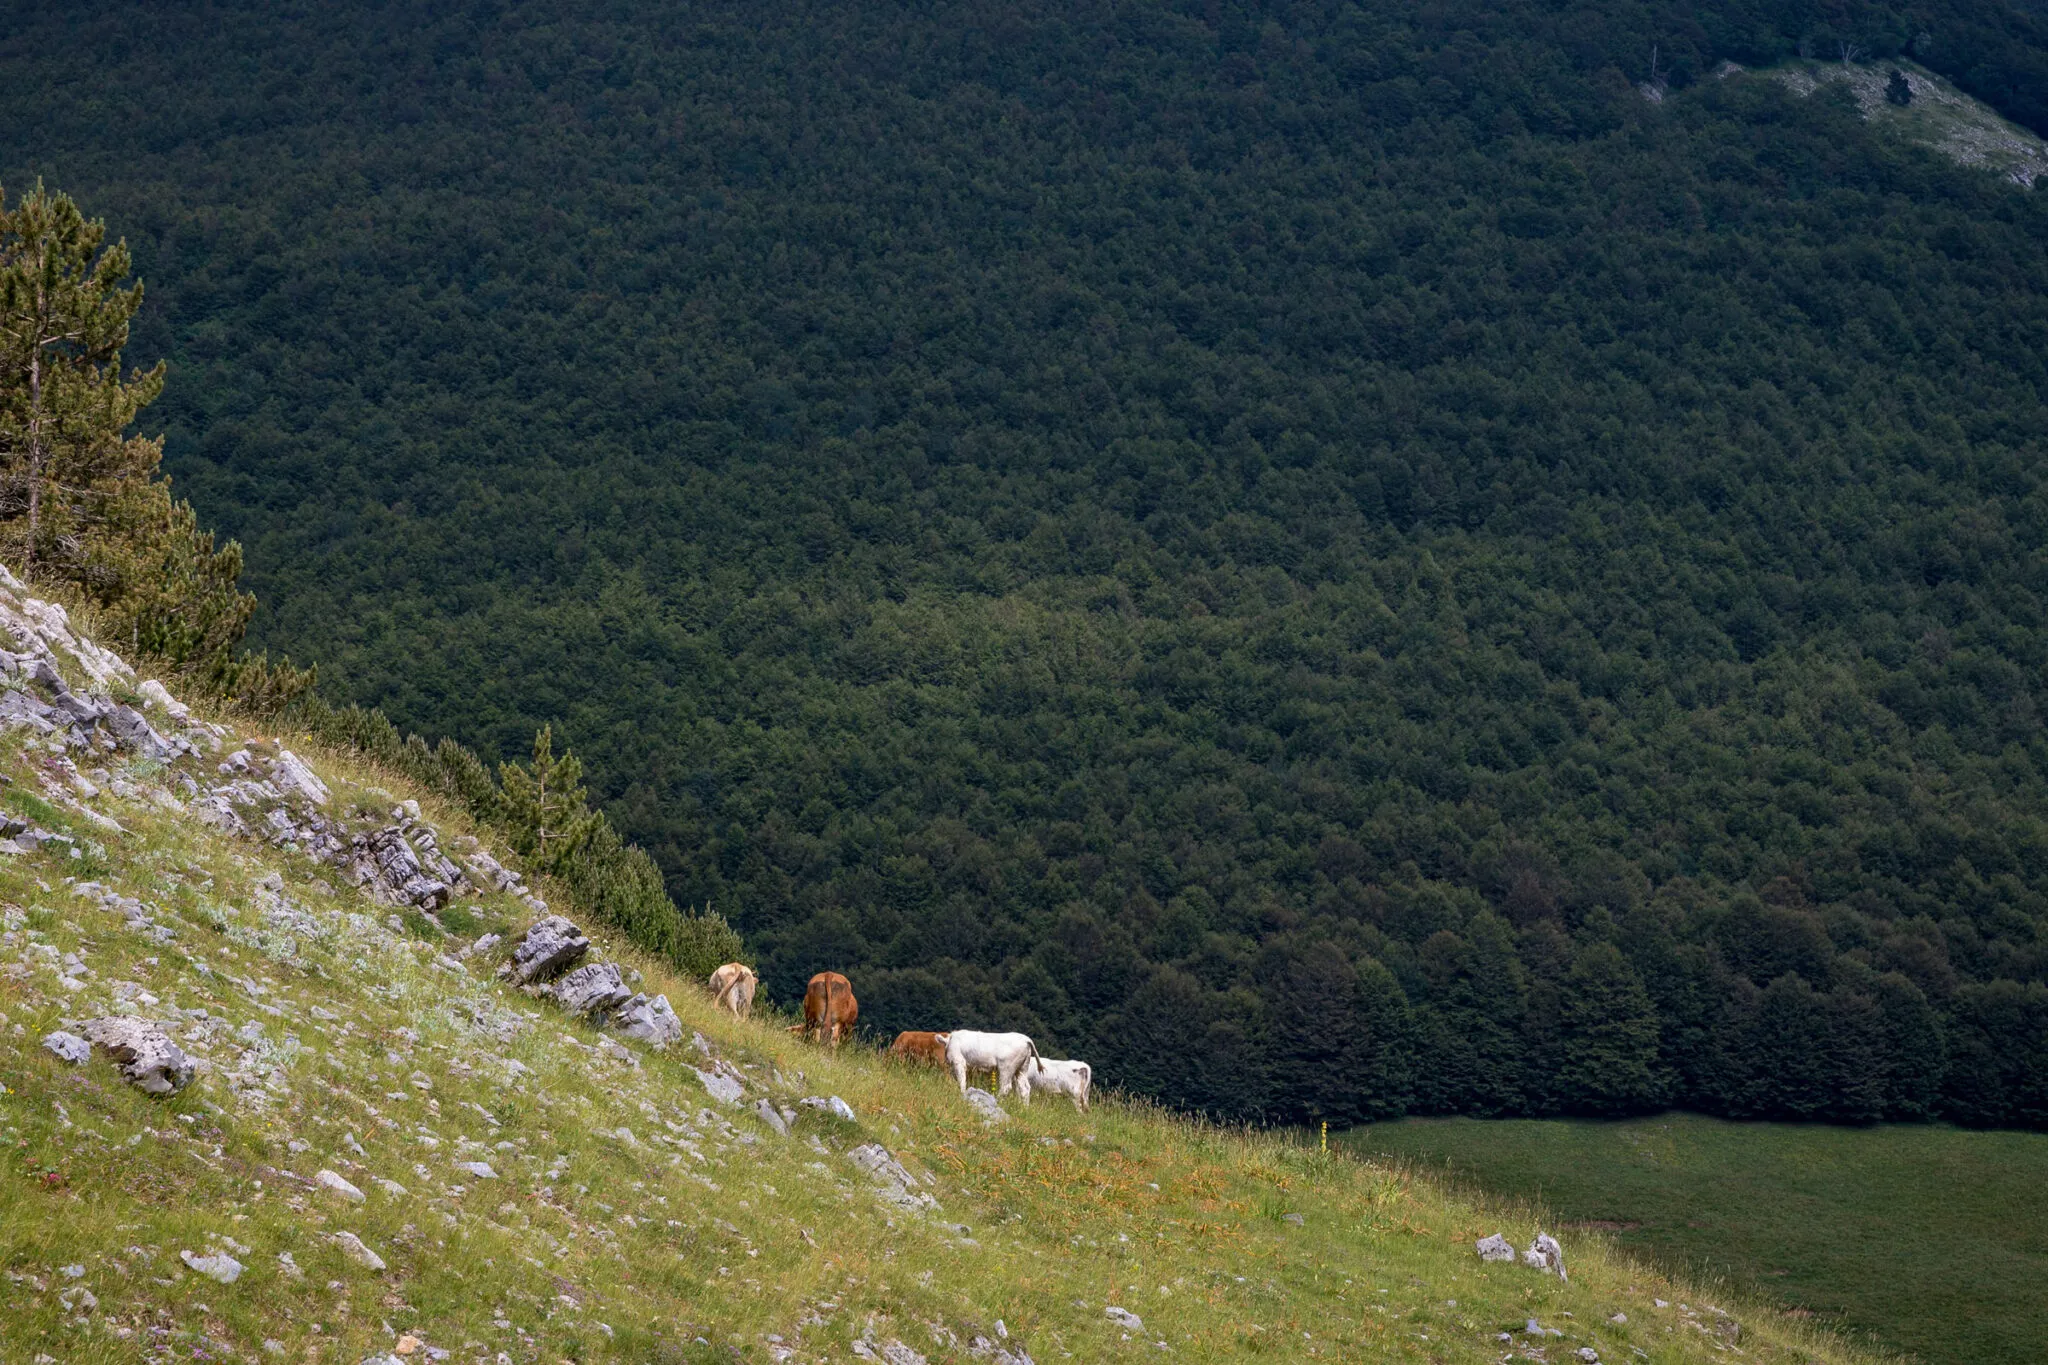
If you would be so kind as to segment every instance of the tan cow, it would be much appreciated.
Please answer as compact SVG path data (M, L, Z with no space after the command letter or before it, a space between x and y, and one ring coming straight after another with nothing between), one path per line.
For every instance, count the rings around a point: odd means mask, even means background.
M941 1067L946 1065L947 1034L921 1031L906 1031L899 1034L888 1050L891 1055L910 1061Z
M858 1016L858 1005L847 978L838 972L818 972L808 982L803 1004L805 1022L802 1029L806 1036L834 1048L851 1035Z
M708 980L717 1007L729 1009L736 1019L748 1018L759 981L753 970L743 964L735 962L720 966Z

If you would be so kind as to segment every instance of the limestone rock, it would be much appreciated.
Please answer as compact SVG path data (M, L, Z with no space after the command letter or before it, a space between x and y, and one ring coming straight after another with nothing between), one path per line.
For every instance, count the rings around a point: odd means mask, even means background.
M362 1203L366 1200L364 1193L352 1183L332 1170L322 1169L316 1174L315 1183L351 1202Z
M46 1035L41 1041L42 1046L63 1061L73 1065L81 1065L89 1060L91 1052L90 1042L69 1032L59 1030Z
M497 1173L488 1163L480 1161L459 1161L454 1163L455 1168L468 1174L477 1179L489 1180L498 1178Z
M118 1063L123 1079L152 1095L170 1094L189 1084L195 1074L194 1064L156 1025L135 1017L101 1017L85 1024L85 1035Z
M190 709L175 699L160 681L152 678L141 683L137 689L145 704L162 710L173 719L182 722L190 720Z
M188 1250L182 1250L179 1254L182 1262L193 1271L224 1284L233 1284L243 1272L245 1267L237 1260L223 1252L198 1257Z
M789 1130L787 1122L768 1099L764 1098L756 1102L751 1111L780 1136L788 1136Z
M854 1109L838 1096L823 1097L811 1096L799 1100L800 1104L829 1113L847 1122L857 1122Z
M1139 1333L1144 1331L1143 1321L1138 1315L1117 1305L1110 1305L1105 1308L1105 1316L1127 1330Z
M465 960L475 955L488 952L502 941L502 936L495 933L487 933L468 946L459 950L455 955L459 959Z
M533 924L524 934L500 974L519 985L548 980L568 970L588 954L591 944L578 927L562 916L550 915Z
M481 885L494 890L519 892L523 886L523 877L517 872L507 868L495 860L488 852L478 850L467 855L465 861L470 871L474 873Z
M605 1014L629 1002L633 994L624 984L617 965L609 963L589 963L571 970L554 983L549 992L560 1006L578 1017Z
M624 1035L647 1042L658 1049L681 1041L683 1031L681 1022L665 995L650 996L637 994L617 1009L613 1022Z
M330 798L329 790L321 779L299 758L287 750L280 749L278 757L269 765L269 780L284 796L297 795L317 806L325 806Z
M402 828L396 825L353 836L348 866L353 879L384 904L413 906L436 911L446 905L453 892L453 885L428 874Z
M383 1271L387 1265L380 1256L368 1247L353 1233L344 1231L331 1234L331 1240L351 1259L373 1271Z
M995 1123L1006 1121L1009 1116L1001 1107L997 1097L985 1090L975 1087L970 1087L965 1094L969 1103L981 1112L986 1122Z
M1476 1247L1479 1255L1484 1262L1513 1262L1517 1254L1513 1245L1497 1233L1478 1240Z
M740 1081L735 1077L719 1071L708 1071L693 1068L708 1094L723 1103L736 1104L742 1099L744 1091Z
M1555 1273L1562 1279L1568 1280L1561 1246L1554 1237L1539 1231L1535 1239L1522 1255L1523 1263L1548 1273Z
M873 1181L884 1199L903 1208L936 1209L939 1203L933 1196L918 1189L918 1180L884 1147L877 1143L867 1143L848 1152L849 1159Z

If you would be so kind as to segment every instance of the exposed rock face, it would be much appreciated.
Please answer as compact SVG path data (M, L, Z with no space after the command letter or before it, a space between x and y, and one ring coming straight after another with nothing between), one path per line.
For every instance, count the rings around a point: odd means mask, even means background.
M636 994L615 1012L613 1022L622 1034L648 1043L658 1049L681 1041L683 1031L681 1022L665 995Z
M190 1083L194 1074L194 1064L155 1024L133 1017L107 1017L93 1020L84 1025L86 1036L117 1063L124 1079L153 1096L173 1093Z
M315 1183L349 1201L360 1204L365 1201L365 1194L352 1183L332 1170L321 1169L316 1175Z
M231 1256L221 1252L199 1257L187 1249L179 1252L181 1261L189 1268L196 1272L223 1284L233 1284L242 1273L245 1267Z
M1513 1245L1497 1233L1476 1241L1476 1247L1479 1255L1484 1262L1513 1262L1517 1254Z
M1548 1273L1555 1273L1562 1279L1567 1279L1561 1246L1555 1238L1546 1233L1539 1232L1530 1246L1523 1252L1522 1259L1525 1264Z
M617 965L609 963L589 963L570 971L555 982L549 991L557 1002L570 1013L586 1017L607 1015L630 1000L633 994L624 984Z
M399 824L353 836L348 869L358 885L367 888L376 899L386 904L414 906L426 910L438 910L446 905L453 891L453 883L430 875Z
M303 761L287 750L282 750L270 766L270 781L283 795L300 797L316 806L325 806L330 799L330 794L325 784Z
M707 1071L696 1068L696 1074L708 1094L723 1103L738 1104L745 1093L741 1083L735 1076L726 1074L722 1071Z
M769 1128L781 1136L789 1136L789 1125L782 1115L768 1099L762 1097L751 1109Z
M908 1209L937 1209L939 1203L933 1196L919 1189L919 1181L885 1148L877 1143L867 1143L848 1152L849 1159L873 1181L882 1197L889 1202Z
M518 985L550 980L566 971L589 953L591 944L578 927L562 916L554 915L538 921L526 931L500 975Z
M91 1047L87 1040L71 1033L59 1030L46 1035L41 1041L41 1045L60 1059L72 1065L82 1065L90 1059Z
M331 1239L340 1250L351 1259L373 1271L383 1271L387 1264L379 1255L368 1247L353 1233L343 1231L332 1234Z

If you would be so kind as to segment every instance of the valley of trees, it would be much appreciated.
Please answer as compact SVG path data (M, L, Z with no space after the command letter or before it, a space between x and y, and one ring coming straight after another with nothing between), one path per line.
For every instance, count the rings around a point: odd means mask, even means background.
M1114 6L569 5L535 1L419 7L185 5L24 19L0 37L0 178L62 184L129 242L148 293L129 350L169 369L143 424L202 518L245 546L257 644L320 664L323 716L354 701L491 759L523 757L543 724L580 754L611 826L652 853L674 901L727 914L784 1001L824 966L852 974L870 1027L1019 1026L1127 1088L1231 1118L1348 1122L1395 1113L1621 1113L1674 1104L1737 1116L2048 1125L2048 196L1873 135L1848 99L1717 66L1908 54L2029 127L2048 132L2048 24L1998 0L1917 5L1358 4L1124 0ZM1653 44L1669 93L1643 98Z

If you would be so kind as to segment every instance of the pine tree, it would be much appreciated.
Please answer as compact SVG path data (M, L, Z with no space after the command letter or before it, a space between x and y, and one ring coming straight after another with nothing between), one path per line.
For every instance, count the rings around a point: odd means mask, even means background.
M103 249L104 224L86 221L69 196L46 193L40 184L9 212L0 200L0 454L6 461L8 518L24 523L19 533L21 563L32 576L40 559L81 560L82 524L107 515L107 503L120 497L125 483L146 482L160 453L153 443L122 439L134 416L161 391L164 366L121 379L120 362L131 319L143 300L140 282L122 288L131 263L124 241Z
M37 187L9 211L0 197L0 542L14 551L25 575L71 583L104 611L103 631L135 654L188 668L224 697L258 693L268 702L289 702L311 686L312 672L234 656L257 603L235 587L243 565L238 544L218 546L187 503L176 501L160 471L162 441L124 434L163 387L164 365L122 376L121 353L144 292L140 283L125 284L131 261L124 242L106 246L104 224L86 220L72 199Z
M569 752L557 758L552 751L551 727L544 727L536 734L530 765L507 764L500 767L503 811L513 846L545 871L556 872L593 835L601 818L588 809L585 790L581 784L581 761Z

